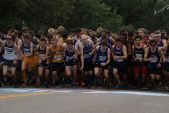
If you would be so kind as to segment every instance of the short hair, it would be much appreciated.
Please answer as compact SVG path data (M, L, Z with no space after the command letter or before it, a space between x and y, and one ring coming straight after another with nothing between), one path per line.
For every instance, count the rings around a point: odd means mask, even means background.
M46 42L46 39L43 35L40 39L41 42Z
M30 33L26 32L24 34L23 32L23 37L26 38L30 38Z
M157 43L157 41L153 39L152 38L149 42L150 45L154 44L155 46Z
M141 40L143 38L140 36L136 36L135 35L134 40L139 39Z
M114 41L121 42L122 42L122 39L120 38L118 38Z
M64 30L65 32L65 28L63 26L59 26L57 29L59 34L63 32Z
M81 29L82 28L79 27L75 28L75 32L78 33L82 32L81 31Z
M128 34L128 36L134 36L134 32L133 31L129 31Z
M73 45L73 40L70 38L69 37L66 41L66 44L69 45Z

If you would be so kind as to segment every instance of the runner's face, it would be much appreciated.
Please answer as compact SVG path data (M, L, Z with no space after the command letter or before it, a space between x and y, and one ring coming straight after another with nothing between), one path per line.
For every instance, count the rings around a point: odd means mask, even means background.
M5 39L9 42L7 43L12 43L13 41L12 42L12 37L11 36L7 36L7 39Z
M74 46L72 44L68 44L67 47L68 48L72 48Z
M40 42L40 46L44 47L46 44L45 42Z
M136 39L135 42L136 46L137 45L141 44L141 40L140 39Z
M84 44L88 44L88 40L86 38L84 41Z
M101 50L104 52L106 50L107 46L105 45L101 45Z
M146 43L148 43L149 39L145 37L144 39L143 37L143 42Z
M116 41L116 46L120 48L121 46L122 48L122 43L118 41Z
M140 30L139 33L139 34L142 38L145 34L144 31Z
M156 36L155 39L156 41L160 41L161 39L161 37L160 36Z
M57 45L58 41L59 38L56 36L54 36L51 40L52 45Z
M30 40L28 36L24 37L24 42L29 42Z
M154 50L156 47L156 45L154 44L150 44L150 48Z

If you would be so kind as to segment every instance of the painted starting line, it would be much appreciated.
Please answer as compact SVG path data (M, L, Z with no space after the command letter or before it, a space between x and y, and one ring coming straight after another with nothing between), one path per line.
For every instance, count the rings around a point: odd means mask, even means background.
M106 91L92 90L76 89L44 89L28 88L24 89L26 88L1 88L0 91L0 93L37 93L46 92L61 93L76 93L74 92L78 93L91 94L116 94L131 95L146 96L161 96L168 97L169 95L169 94L165 93L159 93L151 92L147 92L131 91Z

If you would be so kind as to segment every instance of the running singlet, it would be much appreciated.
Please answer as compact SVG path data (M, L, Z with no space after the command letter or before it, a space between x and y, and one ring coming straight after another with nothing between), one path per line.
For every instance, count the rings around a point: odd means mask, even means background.
M44 49L41 49L39 45L38 53L39 51L39 58L43 59L46 55L46 45Z
M71 50L67 48L66 47L65 54L65 62L68 63L74 63L75 61L74 55L75 53L73 49Z
M30 41L29 43L25 43L24 41L23 45L22 49L23 47L23 54L26 56L30 56L31 54L30 45L31 45Z
M99 64L106 63L108 59L107 53L108 49L107 47L105 52L102 52L100 46L97 52L96 59L96 63Z
M87 62L92 62L93 60L93 55L90 54L91 51L92 53L93 48L91 44L85 44L83 49L84 57L84 61Z
M15 60L16 58L15 44L14 44L10 46L9 47L5 41L4 52L4 59L9 60Z
M158 49L157 47L155 52L151 52L150 47L148 53L148 58L150 58L152 59L148 62L151 64L155 64L159 63L160 59L160 55L159 54Z
M157 44L158 47L163 47L164 46L163 41L161 38L160 43Z
M139 48L134 47L133 54L136 60L138 61L142 61L144 57L144 51L143 47Z
M64 47L60 45L57 47L55 47L51 46L50 50L52 54L52 62L61 63L65 62L64 61L63 54L64 56Z
M113 51L114 55L119 57L124 56L124 54L122 48L118 49L115 45ZM116 63L120 64L124 63L124 60L121 58L117 58Z

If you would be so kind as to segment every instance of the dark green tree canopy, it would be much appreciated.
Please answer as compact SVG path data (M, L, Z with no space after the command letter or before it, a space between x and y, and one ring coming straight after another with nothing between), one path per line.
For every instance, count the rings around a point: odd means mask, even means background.
M51 27L56 27L62 25L69 29L76 27L87 27L87 28L91 27L96 28L100 26L108 29L114 31L118 31L121 27L125 25L130 27L134 27L136 29L140 27L144 27L150 30L163 29L169 30L169 22L168 24L169 16L169 12L168 8L169 2L168 0L0 0L0 30L4 30L10 25L17 26L15 27L21 28L25 24L30 27L36 31L40 29L45 30Z

